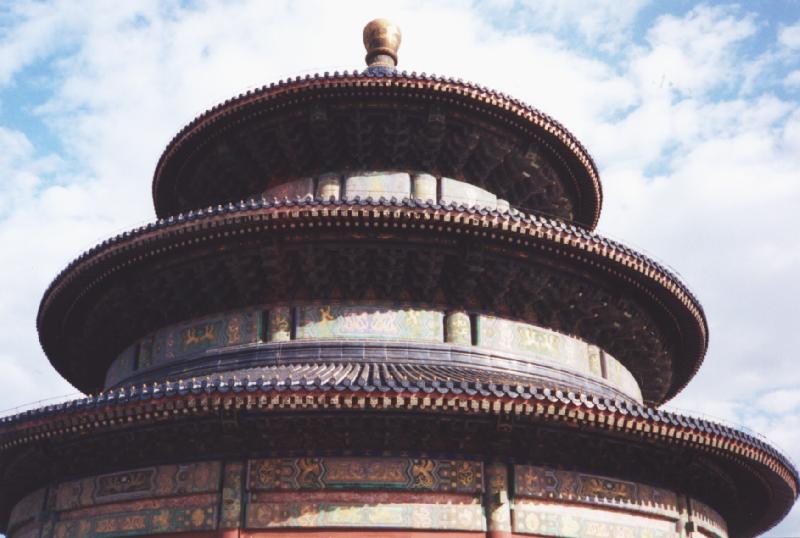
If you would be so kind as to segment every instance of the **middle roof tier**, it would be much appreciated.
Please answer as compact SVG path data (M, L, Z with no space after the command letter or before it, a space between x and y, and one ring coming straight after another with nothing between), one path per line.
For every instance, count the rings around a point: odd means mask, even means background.
M58 276L42 299L38 320L40 340L51 362L68 380L87 393L102 390L111 361L135 341L169 325L236 308L272 304L393 302L446 312L456 310L528 323L579 339L612 355L634 376L645 402L658 404L675 395L696 372L707 347L707 324L700 304L673 274L648 258L581 228L534 215L409 200L307 200L298 201L249 200L240 204L221 205L163 220L110 239L77 259Z

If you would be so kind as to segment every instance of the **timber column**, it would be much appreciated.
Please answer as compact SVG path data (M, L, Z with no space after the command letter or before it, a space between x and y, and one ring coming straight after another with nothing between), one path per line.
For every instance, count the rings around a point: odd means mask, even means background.
M487 532L488 538L511 538L511 517L509 495L508 465L501 462L489 462L486 468L486 490Z

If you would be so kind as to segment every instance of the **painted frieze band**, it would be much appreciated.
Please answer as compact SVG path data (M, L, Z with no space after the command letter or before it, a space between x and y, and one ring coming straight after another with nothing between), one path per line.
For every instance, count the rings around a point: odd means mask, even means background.
M480 531L484 529L484 518L480 498L483 485L483 464L477 461L387 457L375 458L347 457L303 458L275 458L250 461L247 486L249 492L246 521L249 528L336 527L365 527ZM308 492L298 496L291 492ZM345 495L343 491L356 492Z
M618 537L631 538L681 538L678 522L656 517L622 513L621 512L590 508L585 506L563 505L552 503L526 502L515 504L514 517L514 533L529 534L539 537L557 537L590 538L603 537L614 538Z
M248 507L247 527L253 529L290 528L324 528L328 527L373 528L479 531L485 530L483 508L478 502L468 505L432 504L399 504L388 501L368 505L365 500L357 503L339 503L333 502L311 503L300 502L278 503L261 503L253 504Z
M60 519L55 523L53 538L67 538L79 536L83 538L105 538L125 536L135 536L192 531L214 530L217 526L217 516L218 496L214 493L162 499L147 499L65 512L60 515Z
M686 525L685 508L687 502L673 491L644 484L573 471L526 465L515 465L514 470L514 531L520 533L528 533L540 536L629 536L633 538L679 538L681 526ZM717 537L727 537L727 529L723 518L709 506L689 498L690 511L689 518L693 524L709 530Z
M14 538L33 536L37 538L63 538L79 536L89 538L150 535L156 533L210 530L217 528L221 462L211 462L156 466L111 473L64 482L35 492L25 497L13 508L8 535ZM243 466L240 462L240 477Z
M179 465L166 465L103 475L61 483L56 488L54 510L65 511L98 505L143 498L175 496L214 492L218 491L221 467L221 462L203 462Z
M432 342L439 343L443 342L442 327L442 313L437 311L413 308L398 309L389 307L373 306L320 305L297 307L297 317L296 340L314 339L351 338L389 340L406 340L418 342Z
M383 458L327 457L323 458L286 458L250 460L247 486L249 491L272 491L330 489L349 490L370 489L444 492L477 494L482 491L482 462L463 460L448 460L382 457Z
M643 484L577 472L525 465L515 465L515 498L530 498L551 501L562 501L601 505L608 505L674 517L679 513L677 495L672 491Z
M705 504L650 485L591 474L539 466L458 459L394 456L387 455L266 458L155 466L83 478L40 489L22 498L12 510L8 531L10 538L43 538L135 536L226 529L364 528L488 532L489 536L506 537L514 533L540 536L660 538L678 538L692 534L727 538L726 524L720 515Z

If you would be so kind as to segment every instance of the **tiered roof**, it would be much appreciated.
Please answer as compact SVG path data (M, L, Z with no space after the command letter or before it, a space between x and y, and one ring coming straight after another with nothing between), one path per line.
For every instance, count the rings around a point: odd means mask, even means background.
M601 211L602 193L597 169L587 151L563 126L545 114L503 94L463 81L394 70L399 32L365 32L370 67L365 71L314 75L273 84L231 99L195 119L173 139L157 164L152 191L159 221L109 239L73 261L44 292L37 321L42 346L57 371L91 397L0 419L0 528L6 528L10 507L33 488L59 479L165 461L235 454L356 451L454 453L538 461L673 488L712 505L724 515L732 535L753 535L775 524L790 509L798 493L798 471L783 455L756 437L728 427L654 408L682 390L701 364L708 344L708 326L700 303L677 276L653 260L593 232ZM140 378L137 383L103 389L106 370L123 349L155 330L201 316L269 302L312 305L322 301L393 303L502 316L575 337L610 353L632 373L648 406L636 405L628 398L549 389L544 378L496 363L412 360L410 349L354 358L343 351L334 361L286 352L298 343L259 342L227 353L249 354L246 361L210 354L216 368L201 376L180 376L192 368L174 370L179 380ZM512 204L510 209L397 198L265 199L259 194L293 180L330 172L345 176L367 170L398 170L452 178L487 190ZM431 356L456 350L444 342L428 345Z

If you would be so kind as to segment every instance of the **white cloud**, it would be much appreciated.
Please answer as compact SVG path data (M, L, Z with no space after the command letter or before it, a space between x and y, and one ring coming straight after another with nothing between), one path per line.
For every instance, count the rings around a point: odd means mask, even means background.
M796 410L800 405L800 389L778 389L767 392L757 399L757 406L765 412L773 414L784 414Z
M650 0L634 0L623 2L612 0L600 0L589 2L578 0L534 0L523 2L529 13L523 20L528 26L549 32L575 29L588 43L599 45L603 50L616 51L630 37L636 17Z
M796 87L800 86L800 69L791 72L786 76L784 80L784 84L788 87Z
M608 203L602 227L643 245L656 245L661 257L679 268L696 290L707 311L711 326L711 341L708 358L696 380L678 400L691 401L690 407L702 406L712 388L714 399L733 401L767 388L774 380L775 368L780 369L782 383L800 383L800 373L792 366L793 348L800 344L800 338L793 326L794 304L783 298L800 296L800 285L794 278L800 268L800 255L794 230L785 223L800 203L800 184L797 180L800 155L785 141L797 128L797 106L768 96L751 102L736 101L694 106L691 114L702 121L682 136L679 148L667 161L664 172L647 181L640 170L608 170L605 176Z
M633 64L633 70L644 90L653 91L667 89L681 96L699 96L706 92L736 82L739 59L735 55L737 45L755 33L756 25L752 16L739 17L728 9L721 7L698 6L682 17L667 15L660 17L646 34L648 48L638 50L638 56Z
M33 148L28 139L23 133L0 127L0 147L4 149L0 155L0 173L3 180L0 184L0 217L10 211L16 200L25 198L26 194L34 190L39 183L39 178L35 171L41 166L31 161L33 153Z
M779 42L784 46L792 50L800 49L800 23L796 23L796 24L782 28L779 33Z

